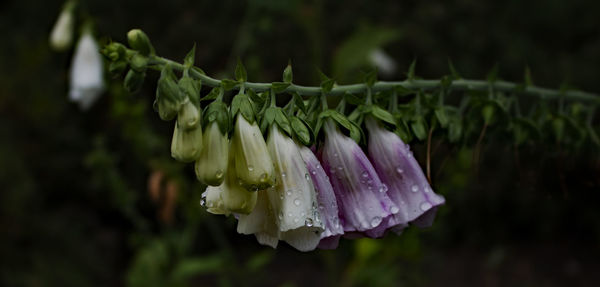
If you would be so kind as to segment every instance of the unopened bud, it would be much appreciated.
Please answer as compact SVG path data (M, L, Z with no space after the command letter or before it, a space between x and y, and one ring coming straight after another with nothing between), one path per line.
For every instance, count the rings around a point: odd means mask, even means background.
M131 48L139 52L144 55L154 54L154 49L148 37L142 30L138 29L132 29L127 33L128 42Z

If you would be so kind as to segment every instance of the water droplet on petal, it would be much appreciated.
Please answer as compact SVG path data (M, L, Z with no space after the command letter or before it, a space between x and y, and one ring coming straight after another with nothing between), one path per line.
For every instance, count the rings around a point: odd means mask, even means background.
M283 218L283 214L281 211L278 215L278 217L281 221Z
M215 177L218 179L222 178L224 174L222 170L220 169L218 169L215 173Z
M288 196L292 195L292 191L291 190L287 190L289 191L286 191L286 193Z
M336 168L341 171L343 170L343 167L341 165Z
M293 205L299 206L301 202L300 199L296 198L298 199L294 199L293 203L295 204Z
M314 170L313 169L311 173L314 175L316 175L316 171Z
M367 178L369 175L367 171L364 171L361 176L364 178Z
M426 211L430 209L433 206L428 202L425 202L421 203L420 207L422 211Z
M313 220L309 218L308 217L305 221L305 225L308 227L312 227L313 225Z
M292 217L294 215L292 213L288 213L288 217Z
M424 192L427 193L431 192L432 191L430 187L426 186L424 189Z
M249 166L247 167L249 171L253 171L254 169L255 168L251 165L247 165Z
M393 206L392 208L391 206L390 212L393 214L397 214L399 212L399 208L395 206Z
M397 166L396 171L398 174L402 174L404 172L402 168L398 167Z
M307 172L305 175L305 179L308 181L310 181L310 176Z
M383 193L388 191L388 188L386 184L382 184L382 186L380 186L379 191L379 192Z
M371 221L371 227L376 227L382 222L382 218L377 216L378 217L374 217Z
M323 205L319 205L319 208L320 210L324 210L324 206Z
M205 200L203 199L200 200L200 205L203 206L205 206Z
M411 187L411 191L414 192L418 192L419 189L417 185L414 185Z
M295 224L296 223L300 221L299 220L298 218L294 218L293 220Z
M286 173L284 172L282 172L281 175L282 177L286 177Z
M319 165L316 166L317 169L321 169L321 166Z

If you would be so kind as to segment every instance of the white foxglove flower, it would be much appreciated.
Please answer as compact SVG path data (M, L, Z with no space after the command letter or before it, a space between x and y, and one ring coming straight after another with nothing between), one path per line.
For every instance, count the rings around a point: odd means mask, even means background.
M269 152L275 164L276 182L275 186L266 190L274 213L277 218L277 225L280 231L279 238L300 251L307 251L314 250L318 245L324 228L318 209L318 204L313 183L296 143L282 132L278 126L271 125L267 144Z
M368 58L372 65L374 65L381 74L385 76L392 76L395 72L397 68L397 65L394 59L389 56L386 52L378 48L373 50L368 54Z
M273 163L269 155L266 144L259 127L256 122L250 123L239 113L237 117L233 136L232 137L232 146L230 155L235 162L235 171L241 185L245 188L252 191L256 191L265 189L273 185Z
M277 226L274 212L266 190L257 191L257 202L252 212L247 215L240 215L238 219L237 232L243 234L254 234L260 244L269 246L273 248L277 247L279 239L279 230Z
M74 14L73 16L74 2L69 0L65 5L60 14L50 34L49 41L50 47L57 51L63 51L67 49L71 46L73 41L74 25Z
M196 162L195 167L196 176L199 181L207 185L214 186L218 186L222 184L227 167L229 150L229 140L227 135L222 133L217 122L209 123L204 132L203 141L204 146L203 147L199 157Z
M72 62L70 84L70 91L69 96L71 100L79 103L80 108L84 110L89 108L103 92L105 87L103 73L103 60L97 44L95 40L89 31L85 31L79 40Z

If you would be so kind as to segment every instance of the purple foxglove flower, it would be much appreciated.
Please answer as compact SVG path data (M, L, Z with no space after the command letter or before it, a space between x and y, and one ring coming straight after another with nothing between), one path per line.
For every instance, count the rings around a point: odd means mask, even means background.
M368 147L369 155L381 179L389 188L388 195L401 210L395 216L397 224L406 224L411 222L419 226L430 226L433 220L437 207L445 202L445 198L434 193L431 188L418 163L409 148L396 134L385 129L373 118L367 117L365 122L369 135Z
M240 215L238 219L237 232L243 234L254 234L260 244L270 246L273 248L277 247L279 239L279 230L276 223L276 219L266 190L257 191L258 196L256 205L253 211L247 215Z
M393 203L387 195L388 187L380 179L368 158L355 141L341 133L332 120L327 120L324 125L326 136L324 145L322 149L321 160L323 167L330 178L339 208L340 220L345 232L354 232L363 233L370 237L380 237L389 226L397 225L394 220L387 218L400 211L398 207Z
M340 223L338 212L338 208L333 188L326 173L312 150L305 146L300 146L299 144L300 153L310 175L315 188L319 210L324 227L324 232L321 233L321 240L317 248L326 249L333 249L337 248L339 242L339 238L345 233Z
M317 200L313 183L296 143L289 137L282 132L278 126L271 125L267 142L267 147L275 165L276 185L266 190L274 213L277 218L276 222L280 232L278 237L300 251L309 251L315 249L319 243L324 228L319 213Z

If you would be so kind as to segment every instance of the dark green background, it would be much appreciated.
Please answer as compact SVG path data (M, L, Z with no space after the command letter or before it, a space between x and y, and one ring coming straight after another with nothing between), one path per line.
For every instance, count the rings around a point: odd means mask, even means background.
M108 90L91 110L83 112L67 100L68 71L72 50L61 54L49 50L48 35L63 2L20 0L0 3L0 217L0 286L10 286L441 286L595 286L600 284L600 208L600 162L597 149L565 150L549 141L515 150L509 143L485 138L480 166L472 168L472 141L458 147L443 143L433 158L434 189L448 199L431 229L410 229L401 236L389 236L381 240L343 240L337 250L299 253L282 243L276 251L257 244L252 236L237 235L234 219L208 215L199 205L201 186L194 179L193 166L178 164L168 156L172 124L161 122L151 108L158 73L150 73L140 94L128 95L121 87L121 77L108 82ZM402 79L412 59L418 58L417 75L432 79L448 74L447 61L449 57L464 77L482 79L496 62L502 78L522 82L524 66L530 66L535 84L557 89L562 83L598 94L600 70L600 2L579 0L491 1L464 0L420 1L81 1L77 20L93 19L100 40L124 41L127 30L140 27L149 35L159 55L180 61L195 42L197 46L196 64L213 76L231 76L237 57L243 58L251 81L278 81L289 58L293 62L295 83L318 84L316 66L343 83L356 81L367 64L363 58L371 48L381 47L395 59L400 69L392 79ZM150 200L147 190L148 176L158 169L179 186L173 221L169 224L157 219L159 205ZM424 143L412 142L416 157L425 164Z

